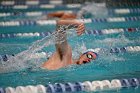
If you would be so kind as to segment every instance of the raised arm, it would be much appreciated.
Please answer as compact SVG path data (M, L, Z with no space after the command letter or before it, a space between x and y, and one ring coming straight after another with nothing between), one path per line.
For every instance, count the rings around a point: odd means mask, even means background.
M67 53L69 47L70 47L67 41L66 30L67 32L67 26L65 29L65 26L71 25L69 26L73 25L71 26L76 26L76 31L78 35L82 35L80 34L84 33L85 29L83 22L82 22L75 20L60 20L58 21L57 22L57 30L55 31L57 31L56 46L56 50L59 54L62 61L64 55L66 54L64 53Z
M49 18L57 17L60 18L63 16L64 12L62 11L58 11L60 12L56 12L50 13L46 16Z
M56 12L50 13L46 16L49 18L51 18L56 17L62 19L75 19L76 17L77 16L73 13L66 13L62 11L58 11L60 12Z
M58 27L60 25L67 25L68 26L69 24L69 27L75 27L76 29L77 35L82 35L80 34L84 33L85 29L84 23L80 21L76 20L61 20L57 21L57 23Z

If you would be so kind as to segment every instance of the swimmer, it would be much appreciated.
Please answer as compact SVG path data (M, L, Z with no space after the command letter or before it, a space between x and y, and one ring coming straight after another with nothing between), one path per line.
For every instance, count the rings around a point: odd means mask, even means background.
M56 32L58 33L57 36L58 37L56 41L61 43L57 43L55 44L56 50L57 51L53 54L52 55L42 66L42 67L47 69L50 70L56 70L60 68L65 67L72 64L76 64L79 65L88 63L97 58L97 54L92 49L88 50L82 54L80 56L77 60L73 60L72 57L72 50L70 45L68 44L65 31L67 31L67 28L63 27L64 29L62 30L61 28L64 24L65 26L67 25L71 25L76 26L76 31L78 36L82 35L85 31L85 27L83 22L75 20L76 19L71 19L71 17L69 16L67 17L66 18L66 19L61 18L61 20L57 20L57 27ZM63 37L63 40L60 40L59 37ZM63 31L63 35L62 33ZM62 41L64 42L61 42Z
M69 19L67 18L72 19L74 19L78 16L76 14L72 13L67 13L63 11L57 11L59 12L54 12L50 13L47 15L47 19L53 19L51 18L55 19L53 18L65 19Z
M81 9L83 10L77 11L77 13L70 12L60 11L49 13L48 13L46 17L43 17L43 18L51 20L49 19L54 19L52 20L57 19L70 19L83 18L83 16L87 13L85 9Z

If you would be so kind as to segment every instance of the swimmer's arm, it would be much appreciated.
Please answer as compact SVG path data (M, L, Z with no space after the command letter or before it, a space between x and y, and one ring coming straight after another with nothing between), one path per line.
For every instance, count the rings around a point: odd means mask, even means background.
M76 17L76 15L72 13L66 13L62 11L60 11L58 12L50 13L46 16L49 18L58 17L56 18L67 19L75 19Z
M56 30L59 34L58 35L57 33L58 37L62 38L63 36L63 42L62 42L58 40L58 42L56 44L56 49L59 54L61 59L63 59L63 57L67 52L70 47L67 41L67 39L66 32L64 32L68 30L62 31L58 29L61 29L59 28L57 28L58 30ZM80 35L85 31L85 28L83 23L79 21L73 20L61 20L57 21L57 23L58 27L60 26L58 25L72 25L70 24L74 25L77 25L77 34Z
M80 35L85 32L85 28L84 23L77 20L59 20L58 22L57 20L57 25L67 25L71 26L72 25L76 27L77 36L78 35Z
M63 16L64 12L62 11L58 11L60 12L56 12L50 13L46 16L49 18L56 17L61 18Z

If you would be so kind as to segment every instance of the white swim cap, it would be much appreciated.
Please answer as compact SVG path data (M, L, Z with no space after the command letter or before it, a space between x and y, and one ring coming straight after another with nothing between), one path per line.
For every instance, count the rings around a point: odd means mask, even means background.
M97 58L98 54L97 53L99 52L100 48L95 48L97 49L87 49L87 50L83 52L83 54L89 52L93 52L96 56Z
M82 52L83 53L88 52L89 51L98 53L100 50L100 48L96 48L94 49L88 49Z

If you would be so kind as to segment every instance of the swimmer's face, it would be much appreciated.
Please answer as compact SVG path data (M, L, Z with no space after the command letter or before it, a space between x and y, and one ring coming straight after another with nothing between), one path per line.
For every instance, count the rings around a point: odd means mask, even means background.
M91 62L91 61L96 59L96 54L92 52L87 52L83 54L82 54L79 59L77 63L78 64L85 64Z

